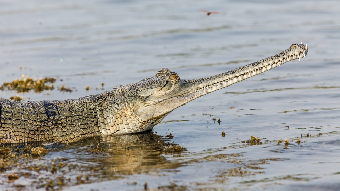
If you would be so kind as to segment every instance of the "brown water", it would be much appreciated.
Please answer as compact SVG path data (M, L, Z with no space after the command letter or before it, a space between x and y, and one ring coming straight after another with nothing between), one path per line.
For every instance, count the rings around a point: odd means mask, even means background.
M177 72L183 80L209 76L226 71L275 54L287 48L293 43L307 43L309 47L308 56L300 61L293 61L271 71L198 99L176 110L151 132L143 134L91 139L69 145L54 145L47 147L49 151L47 155L35 158L16 158L13 165L0 171L0 188L11 190L43 190L53 182L49 188L69 190L143 190L146 182L147 189L212 190L340 190L340 120L340 79L339 75L340 61L340 3L336 1L217 1L112 1L44 1L34 0L30 1L0 1L0 84L20 78L22 74L34 77L56 77L55 87L67 86L73 89L73 93L64 93L56 89L39 93L17 93L13 91L0 91L0 96L6 99L17 94L27 100L46 100L76 98L90 94L97 94L123 84L132 83L153 75L161 68L165 67ZM163 144L178 144L186 149L180 152L166 151ZM250 136L260 137L262 144L250 141ZM20 179L9 180L8 175L14 172ZM216 11L220 13L208 15L200 10ZM226 132L225 138L220 134ZM91 89L86 91L86 85Z

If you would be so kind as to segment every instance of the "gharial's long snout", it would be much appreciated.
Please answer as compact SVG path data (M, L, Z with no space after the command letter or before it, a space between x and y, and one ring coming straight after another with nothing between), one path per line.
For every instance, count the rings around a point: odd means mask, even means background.
M224 88L241 81L254 76L265 72L282 65L287 62L298 59L304 58L308 52L308 48L307 44L301 44L293 44L287 49L278 54L241 67L235 69L227 72L209 77L191 80L182 80L182 86L177 95L166 101L171 101L173 107L174 106L179 107L197 98L215 91Z

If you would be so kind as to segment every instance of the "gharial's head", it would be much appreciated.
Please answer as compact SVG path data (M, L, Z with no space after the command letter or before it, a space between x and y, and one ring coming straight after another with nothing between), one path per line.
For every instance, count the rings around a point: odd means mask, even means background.
M187 82L186 80L181 80L177 73L173 72L166 68L163 68L157 72L155 76L148 78L142 80L134 84L129 87L130 92L136 92L132 99L136 99L133 105L134 113L139 120L145 123L149 121L161 120L168 114L175 109L186 103L190 101L184 96L188 93Z
M217 90L228 86L248 78L264 72L281 65L289 61L302 58L306 55L308 50L307 45L299 44L293 44L290 48L272 57L264 59L228 72L209 77L192 80L182 80L176 73L164 68L159 71L153 77L144 79L134 84L130 84L122 87L124 93L120 96L125 100L119 107L122 109L114 112L104 133L105 134L131 133L144 131L150 129L157 124L168 114L175 109L197 98Z
M119 109L113 109L115 110L108 109L104 111L104 125L102 125L101 130L103 134L120 134L140 132L150 129L157 124L168 114L173 110L190 101L183 95L186 95L188 91L186 85L187 84L185 80L181 80L176 72L172 72L168 69L164 68L159 70L155 76L148 78L146 78L136 83L123 86L114 89L114 99L113 103L116 104Z
M166 68L162 68L164 69L159 70L156 75L150 78L146 78L135 84L133 84L132 88L135 89L138 96L144 100L146 104L155 104L155 102L157 102L168 99L169 97L173 97L178 91L181 87L182 86L182 82L179 77L177 73L173 72Z

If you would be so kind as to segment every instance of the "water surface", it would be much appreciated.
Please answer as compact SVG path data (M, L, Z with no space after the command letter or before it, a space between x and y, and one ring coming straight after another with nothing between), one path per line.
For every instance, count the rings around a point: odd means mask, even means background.
M150 132L143 134L91 139L71 144L49 147L46 155L34 158L16 158L18 163L0 171L0 188L12 190L26 189L30 190L50 188L70 190L101 190L114 188L128 190L158 189L257 190L339 190L340 169L339 160L340 155L339 122L340 109L339 88L340 23L339 19L340 5L337 1L238 1L148 1L42 1L36 0L24 2L0 1L0 84L28 75L35 78L56 77L55 90L38 93L18 93L14 91L0 91L0 97L7 98L17 95L27 100L47 100L76 98L90 94L97 94L123 84L132 83L154 75L160 69L166 67L178 73L182 79L192 79L218 74L278 53L287 48L293 43L308 43L309 51L308 56L300 61L293 61L273 70L196 100L174 111ZM181 145L185 150L179 152L164 150L164 145L171 143ZM73 89L72 93L57 91L63 85ZM13 181L8 178L12 172L20 177ZM259 137L262 144L250 140L250 136ZM202 10L219 12L207 16ZM222 130L226 133L225 138L221 136Z

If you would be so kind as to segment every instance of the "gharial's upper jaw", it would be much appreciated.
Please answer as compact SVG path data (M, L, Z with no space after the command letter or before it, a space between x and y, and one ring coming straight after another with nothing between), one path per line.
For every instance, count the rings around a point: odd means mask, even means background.
M302 41L301 44L292 44L290 48L291 49L295 49L295 54L298 55L299 60L300 58L304 58L307 54L308 52L308 48L307 44L302 44Z

